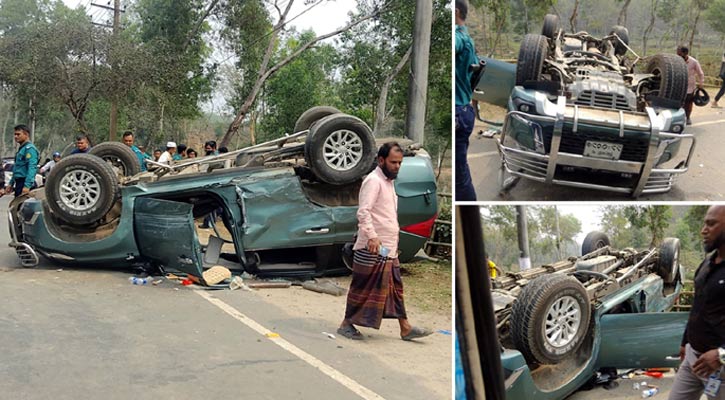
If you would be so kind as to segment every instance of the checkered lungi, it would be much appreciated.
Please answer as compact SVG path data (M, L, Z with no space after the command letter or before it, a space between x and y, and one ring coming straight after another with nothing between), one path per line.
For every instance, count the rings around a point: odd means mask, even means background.
M403 287L398 259L385 259L377 255L372 254L364 249L354 251L352 280L348 294L345 314L345 318L355 325L379 329L383 318L407 318L403 298Z

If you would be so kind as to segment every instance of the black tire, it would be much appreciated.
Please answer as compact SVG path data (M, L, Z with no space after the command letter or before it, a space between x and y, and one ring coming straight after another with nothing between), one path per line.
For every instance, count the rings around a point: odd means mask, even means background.
M516 349L520 351L529 363L546 364L555 364L577 351L588 331L591 309L586 290L576 278L561 274L542 275L528 283L522 290L512 307L511 324L511 336ZM562 321L557 318L562 312L569 316ZM561 330L556 327L565 327L565 332L561 336ZM553 330L547 335L547 329Z
M305 158L307 165L318 178L324 182L336 185L343 185L351 183L359 179L370 171L375 159L376 149L374 137L370 128L361 119L345 114L334 114L323 118L312 126L305 142ZM333 141L345 147L350 152L341 160L338 153L325 153L325 146L329 146ZM339 166L336 162L350 160L350 165Z
M629 44L629 36L627 27L616 25L612 27L610 35L615 34L628 46ZM619 56L625 55L628 49L617 40L612 40L616 55Z
M101 158L109 164L116 172L119 177L128 176L132 176L139 173L141 170L140 162L135 152L128 146L122 143L116 142L104 142L92 147L89 153Z
M75 142L72 142L65 146L61 152L61 158L71 155L71 152L76 149Z
M599 231L593 231L588 233L584 239L582 245L581 255L583 256L603 247L610 245L610 241L606 233Z
M679 265L680 244L680 240L676 238L665 238L662 243L659 249L659 258L656 266L658 275L662 278L665 284L671 284L676 281L678 275Z
M560 27L560 20L558 16L554 14L547 14L544 19L544 22L541 34L546 37L553 40L557 37Z
M51 211L61 219L72 225L87 225L95 222L104 217L113 206L120 192L117 176L112 168L100 158L87 154L75 154L62 159L51 171L47 179L45 193ZM89 191L94 185L96 190ZM77 201L83 204L71 204ZM79 193L78 189L85 191ZM84 199L90 197L90 201Z
M546 37L534 34L527 34L522 41L519 53L516 72L516 85L522 85L528 81L540 81L543 68L543 64L548 55L548 46Z
M315 122L323 118L333 114L338 114L342 112L337 109L330 106L317 106L309 109L300 115L295 124L293 132L294 133L309 129Z
M683 103L687 93L688 79L687 65L681 57L671 54L659 54L652 57L648 62L646 68L646 72L654 74L660 78L659 97L675 101L679 103Z

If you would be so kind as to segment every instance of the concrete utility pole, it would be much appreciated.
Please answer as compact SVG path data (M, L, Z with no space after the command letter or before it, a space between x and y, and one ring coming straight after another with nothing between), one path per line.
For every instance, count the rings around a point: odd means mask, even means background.
M516 215L518 236L519 254L519 267L521 271L527 270L531 268L531 264L527 228L526 206L516 206Z
M120 32L120 13L126 11L121 9L120 4L120 0L114 0L114 5L112 8L101 4L91 3L91 5L97 7L113 11L113 22L112 27L113 39L114 43ZM112 93L110 113L110 118L109 141L115 141L117 129L118 107L118 101ZM116 63L114 59L110 59L111 70L113 70ZM93 23L96 25L110 27L105 24Z
M416 0L415 23L413 41L413 49L411 59L411 72L408 90L408 104L406 120L406 137L420 144L424 144L424 135L427 95L429 55L433 5L431 0Z

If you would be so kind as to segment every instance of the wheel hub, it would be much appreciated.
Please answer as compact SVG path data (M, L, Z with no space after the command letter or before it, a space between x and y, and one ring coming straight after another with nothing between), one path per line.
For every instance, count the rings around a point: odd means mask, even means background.
M362 160L363 152L363 145L360 136L356 133L349 130L343 129L334 132L328 136L323 145L323 155L325 163L334 170L341 171L346 171L355 167Z
M547 311L542 329L546 340L552 347L562 347L567 345L574 340L579 329L581 318L581 307L574 297L570 296L564 296L554 301Z
M97 178L92 174L85 170L72 170L65 174L61 179L59 187L60 199L64 206L74 211L84 211L93 207L98 203L100 194L100 184Z

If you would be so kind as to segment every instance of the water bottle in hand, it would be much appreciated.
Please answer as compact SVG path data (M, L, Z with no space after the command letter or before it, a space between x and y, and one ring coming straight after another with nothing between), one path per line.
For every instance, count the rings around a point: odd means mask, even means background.
M379 253L381 257L388 257L389 253L390 253L390 249L383 246L381 246L380 249Z

